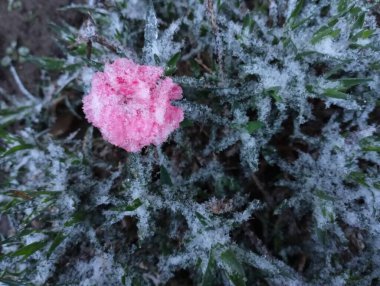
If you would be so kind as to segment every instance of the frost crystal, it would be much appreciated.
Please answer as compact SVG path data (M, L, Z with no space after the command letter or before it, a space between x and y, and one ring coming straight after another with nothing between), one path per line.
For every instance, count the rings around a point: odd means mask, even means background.
M65 54L63 58L36 58L46 73L39 93L31 97L15 71L19 66L12 49L7 55L14 61L13 77L22 97L12 96L0 87L0 200L0 282L9 285L283 285L379 285L380 269L380 121L380 34L377 1L339 0L304 1L179 0L173 1L110 0L106 1L86 1L88 5L69 5L66 10L90 11L92 20L78 29L68 24L56 29ZM77 111L82 107L81 93L87 94L83 101L86 118L100 130L106 140L133 153L121 152L96 136ZM186 119L171 139L176 143L138 151L150 144L160 145L178 126L185 113ZM62 127L59 121L67 118L78 124ZM58 136L49 131L57 125L64 130ZM50 76L48 70L60 71L59 79ZM182 87L187 99L171 103L182 96ZM164 78L163 69L176 78ZM105 64L104 72L96 71ZM92 53L87 45L92 41Z

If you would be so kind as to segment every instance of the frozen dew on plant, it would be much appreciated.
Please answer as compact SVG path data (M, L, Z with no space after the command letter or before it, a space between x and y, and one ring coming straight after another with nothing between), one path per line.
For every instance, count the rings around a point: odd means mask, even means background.
M144 147L151 144L158 145L162 143L168 138L169 134L179 127L179 123L183 120L184 116L182 109L171 104L171 100L177 100L182 98L182 90L180 86L174 83L171 78L162 76L164 71L162 67L139 65L128 59L120 58L113 62L105 65L104 72L98 72L93 75L91 91L83 100L83 109L89 122L99 128L105 140L130 152L138 152Z
M89 5L72 4L65 10L91 11L94 29L79 29L68 24L59 30L62 47L67 47L64 58L43 58L38 61L60 71L58 81L44 73L46 83L41 92L49 91L38 112L15 72L19 67L15 61L13 73L23 98L4 95L0 123L0 162L9 181L0 176L0 229L6 220L10 228L0 240L0 281L11 281L19 285L55 285L69 283L76 285L226 285L378 285L380 274L380 201L379 72L380 68L378 7L375 1L340 0L303 1L178 0L172 1L109 0L105 1L88 1ZM73 125L61 136L52 136L47 129L65 114L78 113ZM100 130L105 140L130 152L119 152L88 128L88 121ZM93 40L91 58L86 53L87 40ZM162 144L172 134L173 145ZM159 146L137 152L150 144ZM35 100L41 95L30 88ZM84 105L85 119L78 112Z

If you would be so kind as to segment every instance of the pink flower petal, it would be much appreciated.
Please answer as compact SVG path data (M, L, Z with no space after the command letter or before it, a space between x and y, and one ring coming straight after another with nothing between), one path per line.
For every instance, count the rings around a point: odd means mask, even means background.
M88 121L99 128L105 140L130 152L138 152L144 147L151 144L158 145L166 141L168 136L177 128L184 117L183 109L171 105L170 100L182 99L182 88L173 82L171 78L163 78L163 68L159 67L139 65L128 59L121 58L105 66L104 72L95 73L92 79L92 85L90 93L83 98L83 110Z

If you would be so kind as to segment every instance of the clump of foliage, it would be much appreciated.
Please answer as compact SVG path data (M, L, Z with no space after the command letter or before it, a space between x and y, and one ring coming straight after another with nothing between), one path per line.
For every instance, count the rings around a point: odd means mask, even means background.
M53 26L65 58L35 57L26 53L24 60L35 62L45 73L37 88L30 92L24 88L12 63L15 59L5 61L18 84L23 97L15 97L2 92L0 141L1 185L0 208L1 220L9 226L1 234L0 265L0 282L10 285L160 285L173 282L182 285L376 285L380 276L379 224L380 190L379 170L380 160L379 114L380 68L379 15L375 1L333 0L245 1L203 0L121 1L113 0L63 7L68 12L78 10L89 16L80 29L61 23ZM140 154L129 153L108 144L86 121L81 110L83 95L88 92L91 76L108 62L120 57L127 57L141 64L162 66L184 90L184 99L175 104L185 109L185 120L164 145L146 147Z

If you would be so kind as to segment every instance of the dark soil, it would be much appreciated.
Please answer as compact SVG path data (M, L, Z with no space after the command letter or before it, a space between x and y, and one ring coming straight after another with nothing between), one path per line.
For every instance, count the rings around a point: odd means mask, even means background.
M22 1L21 7L8 11L8 1L2 0L0 3L0 59L4 57L6 49L12 41L16 41L18 47L23 46L29 48L32 55L41 56L60 56L61 53L55 41L54 33L49 28L49 23L62 23L62 20L76 27L80 26L83 20L83 15L73 11L59 11L56 9L72 3L83 3L83 0L77 0L73 1L67 0L42 1L34 0ZM25 85L32 93L37 94L38 84L40 77L40 72L37 67L30 63L14 63L16 69ZM0 66L0 86L11 94L15 94L19 93L14 81L9 72L6 68Z

